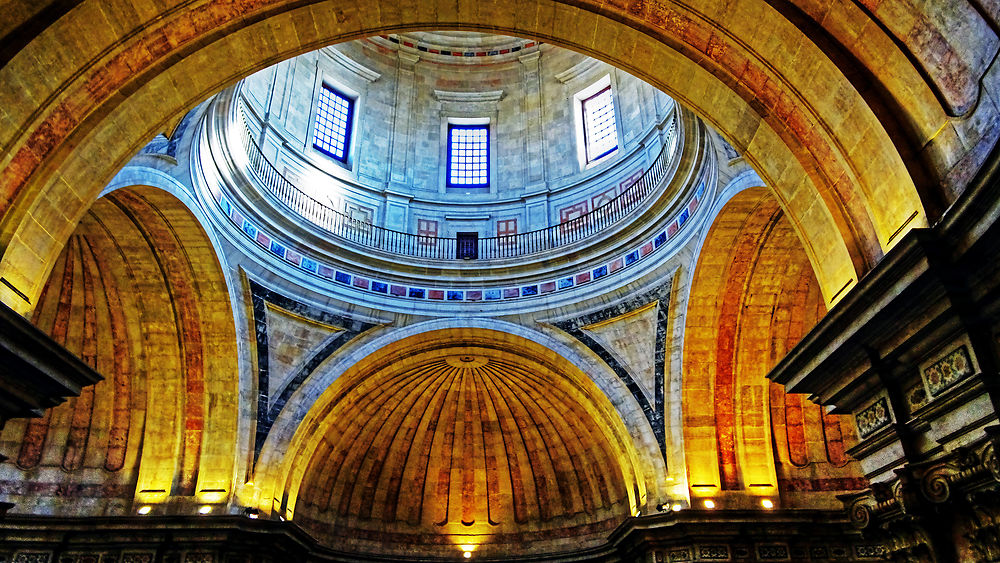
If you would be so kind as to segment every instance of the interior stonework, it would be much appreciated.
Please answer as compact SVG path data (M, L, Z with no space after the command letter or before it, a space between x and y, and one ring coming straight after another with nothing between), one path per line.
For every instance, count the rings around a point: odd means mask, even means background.
M1000 160L996 148L1000 8L985 2L613 2L347 1L15 2L0 10L0 358L0 556L0 562L550 561L1000 561L1000 433L996 379L1000 373ZM452 127L489 127L487 186L463 188L448 180ZM618 148L588 163L584 100L608 88ZM320 97L328 89L346 99L346 156L338 158L316 146Z

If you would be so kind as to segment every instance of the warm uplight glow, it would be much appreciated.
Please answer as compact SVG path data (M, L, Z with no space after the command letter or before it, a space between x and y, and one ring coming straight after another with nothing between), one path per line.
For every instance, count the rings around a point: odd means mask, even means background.
M463 557L467 559L471 558L472 555L471 552L464 552Z
M703 501L703 506L707 509L714 509L716 505L714 501L710 499L707 499Z
M152 507L148 505L146 505L141 507L136 511L140 515L146 515L150 513L152 509Z
M212 509L212 507L208 505L203 505L198 510L199 514L205 515L211 513Z
M761 502L762 507L769 510L774 508L774 504L772 500L768 499L763 499Z

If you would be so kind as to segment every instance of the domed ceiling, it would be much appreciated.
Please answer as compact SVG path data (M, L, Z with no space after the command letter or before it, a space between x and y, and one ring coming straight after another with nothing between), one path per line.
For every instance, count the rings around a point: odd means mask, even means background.
M382 362L351 385L345 384L322 416L327 429L311 438L314 449L298 489L294 520L340 549L347 545L360 551L405 553L412 545L453 557L461 545L494 555L549 551L558 537L575 536L573 548L585 548L590 540L599 541L627 516L638 488L624 448L608 439L606 417L595 403L606 399L581 393L580 383L545 362L486 346L448 346Z

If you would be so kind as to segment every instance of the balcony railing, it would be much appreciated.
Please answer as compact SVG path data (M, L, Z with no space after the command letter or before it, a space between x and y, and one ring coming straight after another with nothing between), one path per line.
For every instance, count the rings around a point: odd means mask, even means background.
M394 254L437 260L459 260L458 240L454 238L423 236L385 228L353 218L304 192L281 174L264 155L254 138L241 111L243 121L242 136L251 171L264 187L290 210L336 237L363 246ZM476 241L478 260L515 258L549 251L578 242L598 234L616 224L640 206L663 180L669 169L669 158L677 144L676 133L676 117L672 116L667 135L667 140L651 165L636 182L606 204L576 218L542 229L511 235L480 238Z

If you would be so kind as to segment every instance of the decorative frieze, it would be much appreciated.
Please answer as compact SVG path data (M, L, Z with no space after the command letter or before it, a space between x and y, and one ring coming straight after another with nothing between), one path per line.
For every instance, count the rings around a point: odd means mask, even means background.
M970 355L969 348L965 345L961 345L948 353L940 359L935 361L921 370L921 375L926 385L931 397L936 397L958 382L975 373L974 365Z
M885 397L881 397L872 404L858 413L855 417L859 436L863 439L870 437L878 431L890 425L892 420L888 403Z

